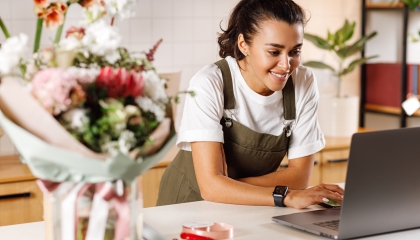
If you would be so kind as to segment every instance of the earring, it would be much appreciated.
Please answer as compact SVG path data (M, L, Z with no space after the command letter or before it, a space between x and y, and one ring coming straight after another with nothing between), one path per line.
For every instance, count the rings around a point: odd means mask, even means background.
M247 54L242 52L245 57L247 57L249 55Z

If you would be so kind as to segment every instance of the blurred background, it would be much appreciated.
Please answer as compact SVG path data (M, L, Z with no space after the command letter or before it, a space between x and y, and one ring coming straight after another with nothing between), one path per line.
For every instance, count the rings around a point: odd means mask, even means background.
M123 45L133 51L147 51L162 37L163 41L156 52L154 64L159 73L182 71L180 90L185 90L192 76L205 65L218 60L217 32L226 25L230 11L238 1L234 0L139 0L134 10L137 14L133 18L116 22L123 36ZM400 62L402 58L403 34L402 29L403 23L402 11L393 9L377 11L367 11L362 6L363 0L296 0L306 11L310 19L304 32L326 37L328 31L334 32L341 27L346 19L351 22L356 21L354 39L361 38L362 14L366 12L366 32L378 31L378 35L368 42L366 46L366 55L380 55L369 63L393 63ZM29 36L29 43L33 43L36 16L33 11L33 0L0 0L0 15L13 35L23 32ZM400 115L379 110L363 111L364 127L375 130L396 128L400 127ZM332 65L336 64L334 56L305 40L302 57L302 62L310 60L322 61ZM356 69L344 77L342 89L344 94L361 96L361 79L360 68ZM325 70L314 69L321 94L329 94L335 91L331 73ZM420 43L407 42L407 62L414 64L420 64ZM75 4L69 10L65 24L64 29L74 25L78 25L81 20L81 7ZM16 154L16 150L6 135L0 138L0 155ZM420 12L411 12L408 18L408 32L418 32L420 19ZM46 46L52 44L55 31L50 31L44 28L41 45ZM420 118L410 117L407 121L407 126L420 126ZM181 102L178 106L177 122L183 105L181 96ZM371 0L371 2L390 2L386 0ZM5 41L4 36L0 33L0 42Z

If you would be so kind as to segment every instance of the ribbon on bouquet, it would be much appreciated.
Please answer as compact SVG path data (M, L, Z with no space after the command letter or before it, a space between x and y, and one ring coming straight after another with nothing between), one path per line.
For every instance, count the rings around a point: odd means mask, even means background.
M95 192L91 210L89 216L89 223L86 238L86 240L100 239L104 239L110 204L114 207L117 217L115 227L114 240L122 240L130 235L129 229L130 223L130 211L126 196L123 181L119 180L115 183L107 182L94 184L90 183L75 183L67 193L63 200L62 199L60 208L61 212L61 236L63 240L75 240L77 235L77 226L78 220L77 205L81 196L83 196L88 189L93 188ZM54 182L38 179L37 183L41 190L46 193L52 193L62 184Z
M106 223L108 215L109 204L113 204L117 215L117 218L115 226L114 240L122 240L130 235L129 229L130 223L130 211L124 186L122 181L118 180L115 184L108 182L96 184L96 187L90 217L86 240L102 239L105 232Z

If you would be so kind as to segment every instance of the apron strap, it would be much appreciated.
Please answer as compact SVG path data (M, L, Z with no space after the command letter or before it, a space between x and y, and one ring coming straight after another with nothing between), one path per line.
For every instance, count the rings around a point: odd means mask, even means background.
M223 83L224 104L224 109L234 109L235 105L235 99L233 90L233 86L231 74L228 63L225 59L222 59L214 63L220 68L220 69L222 73Z
M292 76L290 76L285 86L282 91L283 95L283 96L284 116L285 120L294 120L296 117L295 96L295 94L293 80Z

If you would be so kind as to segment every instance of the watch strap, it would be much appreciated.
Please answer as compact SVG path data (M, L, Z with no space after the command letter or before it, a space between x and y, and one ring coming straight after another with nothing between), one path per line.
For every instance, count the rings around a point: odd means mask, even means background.
M274 202L276 206L281 207L286 207L283 203L284 198L285 196L282 197L278 196L274 196Z

